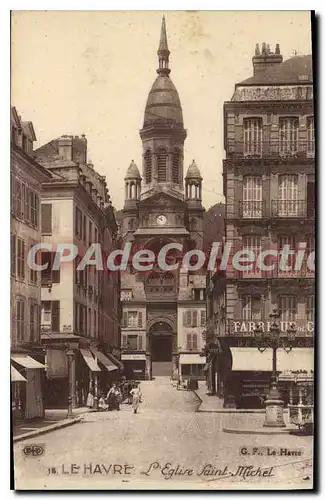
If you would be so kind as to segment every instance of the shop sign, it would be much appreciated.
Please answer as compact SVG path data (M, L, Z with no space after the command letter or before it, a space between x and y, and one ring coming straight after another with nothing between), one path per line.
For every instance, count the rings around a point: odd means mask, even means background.
M146 360L146 358L144 354L122 354L121 359L124 360Z
M254 331L257 326L261 327L263 332L270 332L270 330L272 323L271 321L233 321L230 327L231 333L249 333L254 334ZM312 333L314 330L314 321L295 322L285 321L279 321L281 332L285 332L289 330L293 324L295 328L297 333L301 332L305 332Z

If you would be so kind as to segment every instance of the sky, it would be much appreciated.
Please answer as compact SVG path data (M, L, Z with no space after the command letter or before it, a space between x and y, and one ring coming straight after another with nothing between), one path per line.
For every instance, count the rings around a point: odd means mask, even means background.
M203 204L206 208L223 201L222 188L223 130L223 103L231 98L235 83L252 76L252 58L256 43L269 42L272 51L279 42L284 61L296 54L311 54L311 36L310 13L306 11L43 11L15 11L12 15L12 103L24 120L33 122L37 138L36 148L64 134L75 135L85 134L88 141L88 158L100 174L105 175L113 204L118 209L122 208L124 200L124 176L132 158L142 171L142 145L139 132L142 126L147 96L156 77L158 43L162 16L165 15L170 56L171 78L177 88L183 109L184 125L188 132L184 152L184 173L194 158L201 171L203 179Z

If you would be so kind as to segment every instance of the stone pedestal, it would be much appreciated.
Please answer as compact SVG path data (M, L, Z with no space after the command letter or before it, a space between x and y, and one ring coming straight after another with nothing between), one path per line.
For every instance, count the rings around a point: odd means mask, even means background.
M266 409L265 421L262 427L282 428L287 426L284 421L283 412L283 408L284 402L280 399L268 399L265 401Z

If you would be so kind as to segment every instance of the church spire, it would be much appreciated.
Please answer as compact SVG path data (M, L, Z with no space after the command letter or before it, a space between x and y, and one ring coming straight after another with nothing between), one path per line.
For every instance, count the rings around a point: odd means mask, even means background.
M165 19L164 15L162 19L161 32L159 46L157 53L158 54L159 68L157 69L157 73L162 76L168 76L170 72L169 65L169 58L170 52L168 48Z

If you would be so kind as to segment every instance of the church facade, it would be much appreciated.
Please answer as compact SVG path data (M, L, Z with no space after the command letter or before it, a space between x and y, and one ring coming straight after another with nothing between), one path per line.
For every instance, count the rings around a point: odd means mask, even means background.
M121 271L122 333L122 357L127 377L133 379L150 379L157 375L171 375L174 379L194 376L203 377L204 357L200 356L204 343L202 335L205 328L206 316L205 293L206 284L205 271L191 262L186 268L182 264L183 255L190 250L202 249L203 237L202 177L194 160L188 168L184 184L183 162L184 144L187 134L184 127L181 103L178 93L170 77L169 58L165 20L163 17L158 53L158 63L157 76L149 93L145 109L143 125L140 133L143 149L141 175L133 159L125 175L125 199L121 232L124 244L131 241L133 250L145 249L152 252L157 257L160 251L165 248L167 269L162 269L156 258L150 270L139 271L130 263L125 271Z

